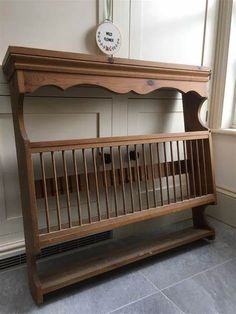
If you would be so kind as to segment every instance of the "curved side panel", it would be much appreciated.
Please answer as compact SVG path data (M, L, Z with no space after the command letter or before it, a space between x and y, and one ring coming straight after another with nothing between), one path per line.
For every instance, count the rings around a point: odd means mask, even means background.
M190 131L201 131L208 130L208 128L202 124L200 117L200 111L203 103L207 98L200 95L193 91L191 91L184 94L183 95L183 111L184 115L185 131L189 132Z
M31 93L44 86L54 86L63 90L64 90L77 85L92 85L102 87L119 94L124 94L132 91L140 95L147 94L155 90L163 88L176 89L182 93L186 93L193 90L202 97L206 97L207 95L206 83L198 81L181 81L166 79L157 80L138 78L116 77L86 75L84 75L59 73L24 71L24 93Z

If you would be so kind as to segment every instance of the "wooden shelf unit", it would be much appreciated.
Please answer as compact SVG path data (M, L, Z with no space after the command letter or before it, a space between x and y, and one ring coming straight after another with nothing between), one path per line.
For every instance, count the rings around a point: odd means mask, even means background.
M43 297L46 293L135 261L205 237L214 239L214 231L206 222L204 212L206 205L215 203L216 195L212 162L212 150L211 133L199 120L199 113L202 103L207 99L207 85L210 74L209 69L202 67L141 61L19 47L9 47L4 60L3 69L10 86L11 98L19 171L29 282L33 298L38 304L43 302ZM158 89L168 88L177 90L182 93L185 133L167 134L157 134L87 139L75 139L63 141L30 142L25 128L23 109L25 95L32 93L41 87L52 85L64 90L73 86L86 84L102 87L117 93L134 92L140 94L146 94ZM156 236L136 240L112 241L112 251L105 248L108 244L104 244L100 254L87 253L71 264L62 263L58 268L40 270L36 262L37 255L43 247L145 220L151 219L187 209L192 207L193 219L193 227L164 238ZM44 220L42 228L38 215L39 208L43 204ZM40 178L36 177L36 169L40 169ZM56 206L52 214L52 203Z

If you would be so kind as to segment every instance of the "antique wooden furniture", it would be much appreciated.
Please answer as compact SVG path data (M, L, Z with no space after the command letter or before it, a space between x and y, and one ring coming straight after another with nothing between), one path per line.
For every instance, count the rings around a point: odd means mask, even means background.
M208 69L203 67L150 62L54 51L17 47L9 47L4 60L3 69L10 86L13 117L19 169L29 281L33 297L37 303L42 303L44 294L137 260L201 238L214 239L214 231L207 223L204 217L204 210L206 205L215 203L216 197L212 164L212 148L210 131L199 122L199 111L207 96L207 85L210 73ZM175 89L182 93L185 133L173 134L157 134L101 138L32 142L28 138L24 124L23 105L25 96L44 86L53 85L63 90L81 84L97 85L116 93L134 92L142 95L161 88ZM60 264L45 272L38 271L36 258L41 249L50 245L123 226L129 224L158 217L187 209L192 207L193 219L193 227L162 238L150 237L114 243L103 248L100 255L84 254L78 261L74 260L66 266ZM38 201L44 209L44 222L39 224Z

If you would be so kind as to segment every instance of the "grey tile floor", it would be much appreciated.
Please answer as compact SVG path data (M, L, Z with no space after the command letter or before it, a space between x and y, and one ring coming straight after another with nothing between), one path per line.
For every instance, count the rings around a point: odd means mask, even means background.
M230 227L211 218L211 223L216 228L217 236L215 241L210 243L204 239L195 243L143 261L92 279L47 297L44 304L40 306L35 305L29 293L26 276L26 267L21 267L0 272L0 314L15 313L53 313L106 314L110 313L119 314L143 314L162 313L166 314L187 313L208 314L213 313L236 314L236 229Z

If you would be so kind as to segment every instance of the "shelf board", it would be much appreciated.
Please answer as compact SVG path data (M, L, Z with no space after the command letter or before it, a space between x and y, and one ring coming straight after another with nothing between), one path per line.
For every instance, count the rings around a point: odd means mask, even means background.
M58 258L42 262L38 265L39 269L39 276L42 287L43 294L56 290L94 276L117 268L122 266L171 249L194 241L214 235L214 231L203 229L188 228L163 236L159 236L155 233L129 237L124 239L114 240L101 244L95 247L89 248Z

